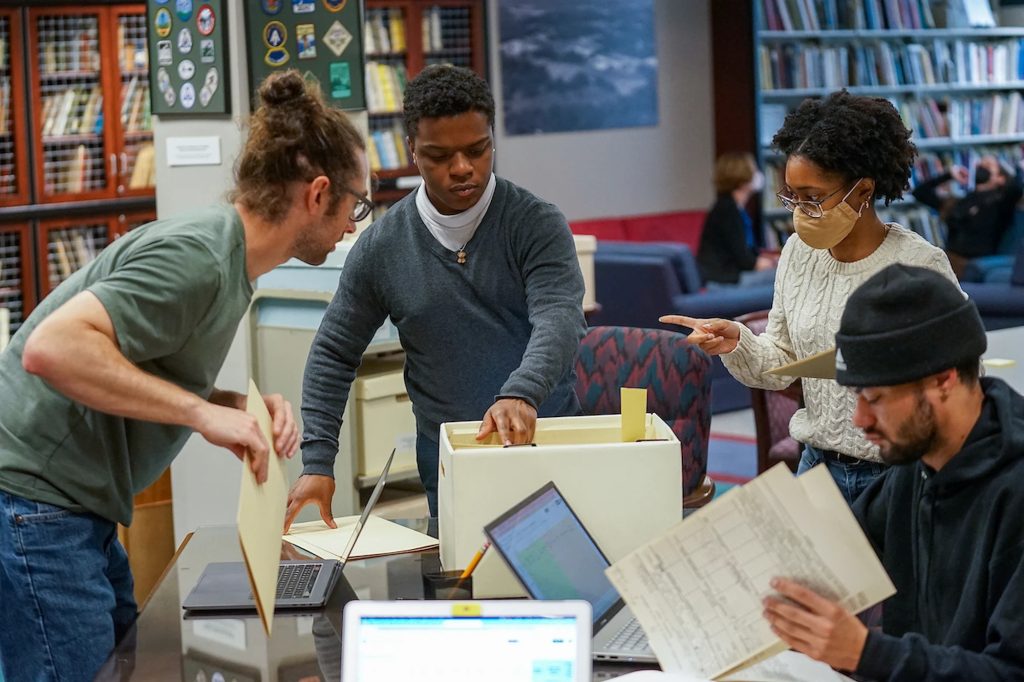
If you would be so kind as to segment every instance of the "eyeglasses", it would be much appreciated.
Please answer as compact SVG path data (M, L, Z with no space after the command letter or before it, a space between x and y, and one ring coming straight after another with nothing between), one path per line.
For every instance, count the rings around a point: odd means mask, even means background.
M373 210L375 206L373 202L368 199L365 195L356 191L346 187L346 191L356 197L357 201L350 215L350 219L354 222L358 222L366 218Z
M783 194L781 190L775 194L786 210L793 212L798 208L809 217L816 218L823 217L824 211L822 204L842 190L845 186L841 186L820 200L797 200L796 198ZM859 178L853 185L843 198L844 201L863 178Z

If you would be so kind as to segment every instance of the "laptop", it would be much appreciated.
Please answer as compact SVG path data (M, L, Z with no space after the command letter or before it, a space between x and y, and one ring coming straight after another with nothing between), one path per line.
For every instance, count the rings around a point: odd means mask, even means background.
M609 562L555 485L550 482L486 526L484 532L491 543L500 553L532 599L549 600L583 599L592 606L594 640L592 646L594 658L601 660L639 662L658 662L641 627L605 574Z
M419 682L478 682L482 680L501 680L505 682L589 682L591 678L591 608L583 601L557 601L545 602L524 600L458 601L401 600L384 602L360 600L345 604L343 620L342 679L363 682L393 682L397 680L415 680Z
M353 550L365 524L383 489L395 453L393 449L339 560L321 559L282 561L279 572L275 602L277 610L314 610L323 607L330 596ZM208 563L196 585L182 604L182 608L191 613L233 611L255 611L256 607L245 564L241 562Z

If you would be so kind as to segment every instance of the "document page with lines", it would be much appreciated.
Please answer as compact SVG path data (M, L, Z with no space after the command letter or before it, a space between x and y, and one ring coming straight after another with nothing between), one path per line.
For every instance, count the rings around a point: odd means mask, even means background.
M896 591L825 467L819 467L796 479L782 463L742 487L737 486L660 537L613 564L606 573L639 620L664 671L713 678L733 672L786 648L763 618L762 598L773 593L768 584L773 577L789 577L856 612L885 599Z

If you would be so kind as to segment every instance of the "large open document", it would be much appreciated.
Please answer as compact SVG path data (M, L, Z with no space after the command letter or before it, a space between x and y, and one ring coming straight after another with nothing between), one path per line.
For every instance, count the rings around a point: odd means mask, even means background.
M438 547L438 540L427 535L375 516L369 516L348 559L361 559L387 555L421 551ZM337 528L331 529L321 520L293 524L283 539L322 558L341 560L360 516L335 517Z
M815 468L797 479L782 463L743 486L734 488L657 539L621 559L608 569L607 575L640 621L664 671L702 678L721 678L786 649L763 616L762 598L774 593L768 584L773 577L792 578L857 613L896 593L893 585L825 466Z
M281 549L281 530L284 524L288 486L283 464L274 450L271 417L264 401L254 382L250 380L247 411L257 418L263 435L269 446L268 476L264 484L258 484L247 462L243 462L237 521L239 539L257 608L266 633L270 636L276 602L276 595Z

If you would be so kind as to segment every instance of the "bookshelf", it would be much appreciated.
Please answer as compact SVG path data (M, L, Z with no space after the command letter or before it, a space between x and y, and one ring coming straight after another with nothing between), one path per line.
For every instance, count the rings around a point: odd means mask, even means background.
M715 75L729 85L716 86L716 131L718 152L737 147L729 141L743 141L756 151L766 175L766 187L760 203L766 244L774 247L791 231L790 217L773 194L783 183L784 159L770 149L771 138L787 114L807 97L822 97L845 86L853 94L884 97L893 102L912 131L919 153L910 184L937 176L955 164L971 168L982 155L992 153L1014 163L1024 158L1024 27L958 28L947 10L953 3L917 0L723 0L712 8L714 60L731 48L736 51L736 34L729 46L724 37L730 30L750 39ZM883 211L884 217L901 222L940 246L944 244L944 229L932 212L916 204L909 198ZM749 101L748 110L757 113L746 120L718 108Z
M402 95L406 83L429 64L449 63L470 68L486 78L484 27L484 0L365 0L364 37L366 95L369 124L368 154L372 170L378 175L379 189L373 193L375 201L385 204L398 200L418 184L418 174L409 157L402 120Z
M103 248L113 240L117 228L112 225L110 217L99 216L92 218L42 220L37 224L37 243L39 244L38 263L40 298L44 298L50 292L79 269L93 260Z
M22 71L16 67L18 57L22 54L22 43L23 31L20 12L10 9L0 9L0 206L18 205L27 202L29 191L29 183L27 169L27 152L25 131L25 100L24 77Z
M9 330L12 335L35 306L35 285L32 264L31 226L27 223L0 223L0 307L8 309L9 315Z
M37 200L42 203L152 195L153 149L149 97L145 7L141 5L28 8L29 80L33 106L32 135L35 147Z

